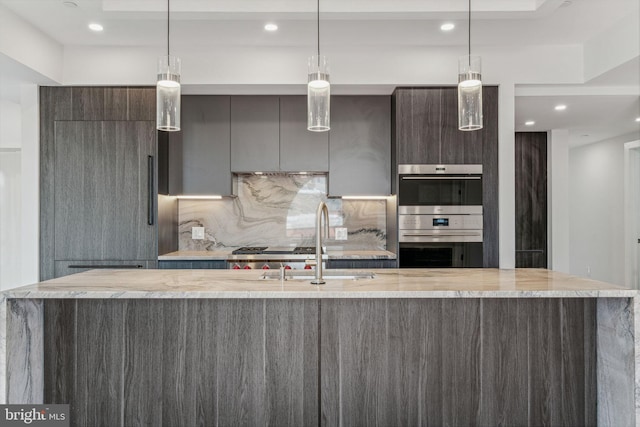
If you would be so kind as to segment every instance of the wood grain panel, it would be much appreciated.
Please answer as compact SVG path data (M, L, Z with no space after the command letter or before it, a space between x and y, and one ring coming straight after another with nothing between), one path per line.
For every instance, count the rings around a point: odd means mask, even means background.
M483 86L483 113L484 127L481 132L482 138L483 189L483 233L484 237L483 248L483 268L499 268L499 195L498 150L498 86Z
M194 402L195 406L195 425L201 426L216 425L219 411L218 392L218 345L225 346L218 338L218 301L204 300L197 302L190 302L188 306L192 311L195 303L195 335L197 339L194 350L196 357L196 367L195 394Z
M162 302L161 314L164 320L162 338L163 346L160 364L162 368L162 383L159 388L161 395L162 408L161 412L163 425L206 425L214 420L214 413L201 424L196 423L198 401L196 397L196 390L203 377L209 377L216 368L208 363L215 354L201 351L202 345L216 346L215 340L211 333L216 328L210 323L211 313L215 313L210 301L168 300ZM206 407L212 407L216 401L212 399L206 402ZM207 310L200 310L203 304L207 306ZM201 326L210 327L206 330Z
M388 336L389 367L387 373L389 377L389 388L385 394L389 425L414 425L443 426L443 413L442 398L443 394L442 357L442 316L443 300L388 300Z
M129 96L127 87L112 87L104 89L104 112L103 116L93 120L118 120L123 121L128 119L128 106Z
M443 380L443 422L447 425L473 425L480 407L481 379L481 334L480 327L481 321L480 300L463 299L459 300L444 300L442 305L446 320L443 320L442 337L443 366L442 370Z
M44 402L54 404L66 404L72 401L74 395L76 352L75 330L76 312L76 300L45 300L44 305L44 349L45 355L50 355L44 359L45 382L44 387Z
M477 425L528 426L528 338L528 317L526 311L522 310L521 300L515 299L482 299L482 305L481 388L481 395L482 399Z
M217 348L217 373L218 379L217 388L218 410L217 419L220 425L266 425L265 410L265 396L266 386L264 378L265 354L264 339L264 300L226 300L218 306L216 321L216 339L225 345Z
M40 94L40 280L47 280L54 277L55 224L54 210L56 181L55 176L55 135L54 120L71 120L71 88L51 87L40 87Z
M529 424L534 426L543 425L563 425L560 414L562 385L561 347L561 337L560 300L545 299L538 301L531 301L530 309L529 336L529 348L536 350L529 353L529 388L530 392L529 409Z
M78 303L76 329L77 350L76 355L76 385L71 405L74 424L80 426L103 426L108 427L121 424L123 420L123 369L124 333L123 305L122 301L106 300L86 300Z
M163 300L128 300L115 302L122 306L124 322L123 390L122 403L123 418L127 426L157 426L166 422L163 418L164 412L157 409L164 402L175 402L171 400L163 400L163 355L166 348L163 338L164 321L163 310Z
M481 147L481 140L478 135L480 131L468 132L463 132L458 129L458 102L457 87L445 87L438 89L441 93L440 112L440 159L439 164L462 164L467 163L465 149L468 147L474 149L474 153L478 152L477 148L469 142L477 142ZM477 164L483 163L481 159Z
M387 336L380 326L385 324L386 312L386 300L331 300L322 302L321 337L322 425L390 425L384 391L388 389L388 353Z
M135 121L153 121L155 124L156 116L156 87L127 87L128 99L128 120Z
M265 368L264 376L266 397L265 418L267 425L286 426L317 425L318 409L318 338L317 334L318 316L318 302L311 300L274 300L265 302L264 324L265 342Z
M530 425L596 425L596 308L594 299L394 299L278 300L184 300L162 301L136 300L77 300L77 316L72 301L48 301L45 311L46 330L45 395L71 405L75 425L338 425Z
M515 187L516 231L516 268L546 268L547 263L547 132L517 132L515 136Z
M441 119L441 89L434 89L417 88L412 90L411 111L410 115L412 124L412 131L411 140L407 147L403 149L399 152L399 163L406 163L413 164L417 163L434 164L440 163L441 155L440 147L441 135L440 123Z
M82 121L91 120L105 120L105 87L71 87L72 99L72 120Z

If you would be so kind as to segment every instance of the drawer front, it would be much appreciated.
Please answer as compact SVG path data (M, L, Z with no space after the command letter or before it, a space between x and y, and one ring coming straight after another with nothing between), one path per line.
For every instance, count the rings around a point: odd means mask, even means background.
M78 261L55 261L55 277L61 277L94 269L153 269L157 268L157 261L153 260L136 260L114 261L107 261L99 260L91 261L82 260Z

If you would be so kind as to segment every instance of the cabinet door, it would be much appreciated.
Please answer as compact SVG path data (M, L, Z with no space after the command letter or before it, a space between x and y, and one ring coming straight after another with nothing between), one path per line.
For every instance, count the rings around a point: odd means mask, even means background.
M230 140L230 96L182 96L182 163L176 166L182 170L182 195L231 195Z
M55 182L54 197L55 226L54 235L54 260L144 260L155 259L157 255L154 200L155 170L155 123L148 121L131 122L113 121L57 121L55 125L54 178Z
M330 196L355 195L389 195L391 187L390 180L390 153L391 147L390 112L391 104L389 96L332 96L332 120L329 138L330 144L329 191Z
M417 88L415 89L399 89L396 93L396 113L397 163L402 164L435 164L440 163L440 106L441 90L437 88Z
M302 171L324 172L328 171L329 161L329 132L311 132L307 130L307 96L282 96L280 100L280 170L293 172Z
M231 101L231 171L236 172L279 171L279 98L275 96L232 96Z
M486 93L491 90L483 87L483 129L476 131L460 131L458 128L458 94L457 87L442 88L441 108L442 114L441 130L442 128L441 139L441 163L446 164L482 164L483 141L485 133L490 132L491 122L493 119L489 105L492 101L490 94Z
M75 261L55 261L55 278L60 277L95 269L153 269L157 268L157 261L147 261L143 260L131 261L126 260L122 261L83 260Z
M530 267L539 268L546 268L547 263L547 132L516 132L515 137L515 186L516 236L516 268Z

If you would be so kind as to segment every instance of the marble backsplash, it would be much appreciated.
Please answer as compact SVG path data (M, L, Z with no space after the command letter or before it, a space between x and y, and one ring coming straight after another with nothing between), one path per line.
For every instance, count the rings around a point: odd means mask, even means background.
M326 199L327 177L318 175L242 175L236 177L238 186L237 197L218 200L198 200L180 199L179 204L179 250L217 250L231 247L250 246L315 246L315 216L318 203L325 200L329 209L330 238L326 240L326 246L350 250L386 250L386 200L356 200ZM192 240L191 227L205 227L205 240ZM336 226L348 228L348 240L334 240Z

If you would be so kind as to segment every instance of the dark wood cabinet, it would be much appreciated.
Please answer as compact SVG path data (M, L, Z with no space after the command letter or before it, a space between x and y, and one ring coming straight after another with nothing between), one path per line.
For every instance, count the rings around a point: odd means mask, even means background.
M155 110L155 88L53 87L41 87L41 228L40 247L41 281L73 272L58 262L110 261L139 263L145 267L153 266L157 258L157 190L156 135L155 122L151 120L127 120L129 116L143 117L146 111ZM139 100L129 90L146 95Z
M457 104L457 87L436 87L396 88L392 97L393 132L392 137L392 190L397 193L397 164L483 164L483 222L484 226L483 259L483 267L499 267L498 176L498 86L483 86L483 129L466 133L458 130Z
M397 164L435 164L440 163L440 118L441 90L437 88L416 89L412 88L398 88L394 94L396 99L394 117L396 124Z
M171 194L194 195L220 195L227 196L232 194L232 179L230 163L231 145L230 96L201 96L182 96L182 148L179 156L170 156L170 174L177 172L181 183L181 189L171 189Z
M390 170L391 166L391 101L389 96L334 96L332 100L332 121L329 136L329 196L359 196L388 196L391 192Z
M547 268L547 132L517 132L515 138L515 183L516 235L516 268Z
M457 87L443 87L441 88L398 88L394 93L394 118L396 122L395 141L398 164L482 164L482 147L484 130L469 132L460 131L458 127L457 104ZM483 111L493 100L490 93L488 99L484 94L494 89L486 86L483 90ZM484 126L492 128L485 115Z

